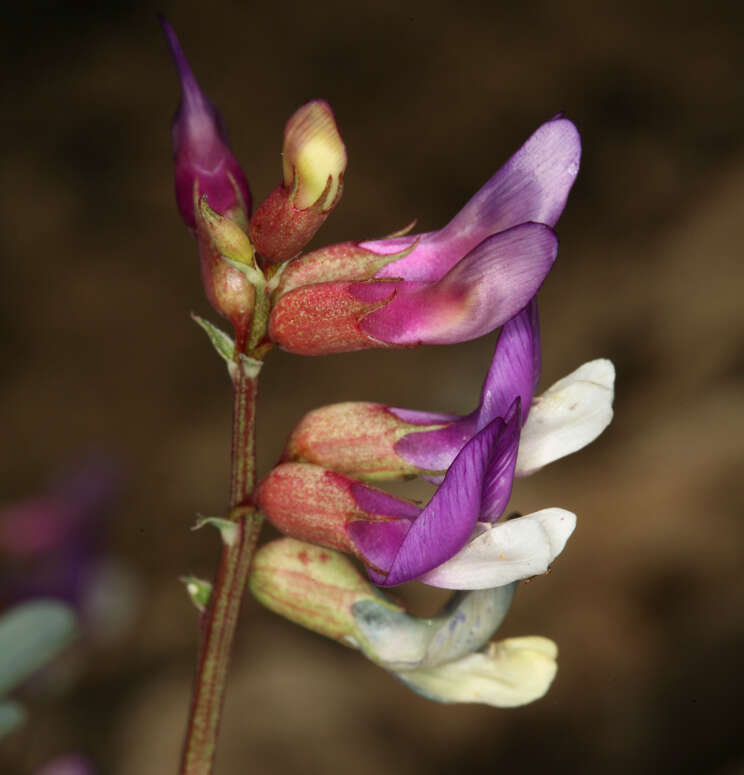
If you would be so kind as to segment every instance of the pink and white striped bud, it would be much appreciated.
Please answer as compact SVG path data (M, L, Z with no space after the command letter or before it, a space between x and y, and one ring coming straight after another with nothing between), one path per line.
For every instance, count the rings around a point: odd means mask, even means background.
M258 208L250 222L250 236L258 252L268 263L279 263L293 257L310 241L340 199L343 187L343 177L347 163L346 150L337 128L330 106L322 100L314 100L297 110L285 126L283 152L283 181Z

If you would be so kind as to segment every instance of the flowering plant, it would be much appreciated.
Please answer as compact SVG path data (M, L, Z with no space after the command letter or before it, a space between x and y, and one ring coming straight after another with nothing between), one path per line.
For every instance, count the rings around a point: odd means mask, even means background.
M515 480L593 441L611 421L614 371L607 359L588 362L537 396L541 358L536 294L556 259L558 244L554 229L578 173L581 143L575 125L561 115L544 122L442 230L420 234L401 232L384 239L343 243L303 252L342 197L347 153L329 104L318 99L300 107L285 125L281 182L254 211L246 177L230 149L222 119L198 85L170 25L161 20L182 84L182 100L173 124L176 200L183 220L196 237L205 292L214 309L232 323L234 337L197 317L229 369L234 397L231 493L227 514L201 520L218 528L225 544L215 585L189 576L186 586L201 612L203 640L182 764L183 773L210 773L230 650L244 585L270 610L355 648L421 694L445 702L482 702L499 706L523 705L545 694L555 674L557 649L552 641L537 636L489 642L509 608L517 581L545 572L564 547L576 524L575 514L557 507L510 519L504 517ZM353 401L319 408L301 419L286 444L282 460L256 483L254 413L258 377L267 354L275 346L297 354L321 355L373 348L409 348L425 344L450 345L486 335L501 329L476 409L464 416ZM415 618L379 590L414 579L458 592L438 617ZM383 481L421 476L437 487L426 506L396 497L375 486ZM255 549L264 516L287 536ZM366 579L349 556L362 562Z

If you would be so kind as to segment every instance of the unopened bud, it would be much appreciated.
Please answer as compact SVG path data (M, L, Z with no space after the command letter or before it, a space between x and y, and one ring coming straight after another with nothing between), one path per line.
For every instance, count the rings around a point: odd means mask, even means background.
M249 583L253 595L267 608L302 626L349 645L358 646L362 637L353 612L354 605L367 600L375 604L375 610L382 608L398 611L403 610L385 600L359 572L348 558L337 552L290 538L283 538L269 543L260 548L254 556Z
M217 110L201 90L193 74L175 33L169 23L161 15L160 20L181 82L182 99L172 125L172 138L175 162L175 185L177 205L182 218L191 229L196 229L198 200L205 194L211 207L237 221L246 228L251 206L251 196L247 181L238 161L230 150L222 118Z
M311 463L368 480L402 478L419 475L422 471L396 452L396 443L409 434L440 429L447 425L447 421L434 424L428 417L420 424L412 424L401 419L386 406L368 402L345 402L319 408L308 413L295 428L289 438L284 453L284 459Z
M240 352L250 331L256 300L256 283L263 280L263 276L255 267L253 246L245 232L230 218L222 216L209 207L206 196L201 198L197 229L203 285L209 301L218 312L230 320L236 330L236 342ZM229 259L245 267L243 271L224 259ZM252 282L251 273L255 275Z
M259 207L251 220L250 229L251 238L258 252L266 261L277 263L293 257L310 241L340 199L343 187L343 176L346 166L346 150L335 123L332 111L325 101L315 100L301 107L290 119L285 128L283 151L283 181Z
M330 106L324 101L316 100L306 104L296 111L285 126L283 153L283 175L285 187L292 189L292 204L300 210L316 205L324 212L328 212L335 204L341 193L343 177L347 161L346 150L337 128Z

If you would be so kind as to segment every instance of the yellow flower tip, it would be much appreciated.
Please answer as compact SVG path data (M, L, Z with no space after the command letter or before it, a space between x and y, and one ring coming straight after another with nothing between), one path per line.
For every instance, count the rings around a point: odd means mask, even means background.
M317 204L324 213L334 205L338 197L347 161L346 149L340 135L330 106L323 100L314 100L300 107L289 120L285 128L283 151L283 172L284 186L293 188L293 205L301 210Z

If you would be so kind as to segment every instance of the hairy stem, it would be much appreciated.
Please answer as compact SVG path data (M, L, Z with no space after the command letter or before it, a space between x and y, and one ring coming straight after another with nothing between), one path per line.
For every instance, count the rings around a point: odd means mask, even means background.
M181 762L180 775L209 775L212 771L232 647L243 596L262 520L253 507L251 498L255 484L255 408L258 377L250 377L236 364L233 377L233 420L230 507L229 517L236 522L237 528L234 540L223 546L216 579L208 607L202 617L202 640L191 708Z

